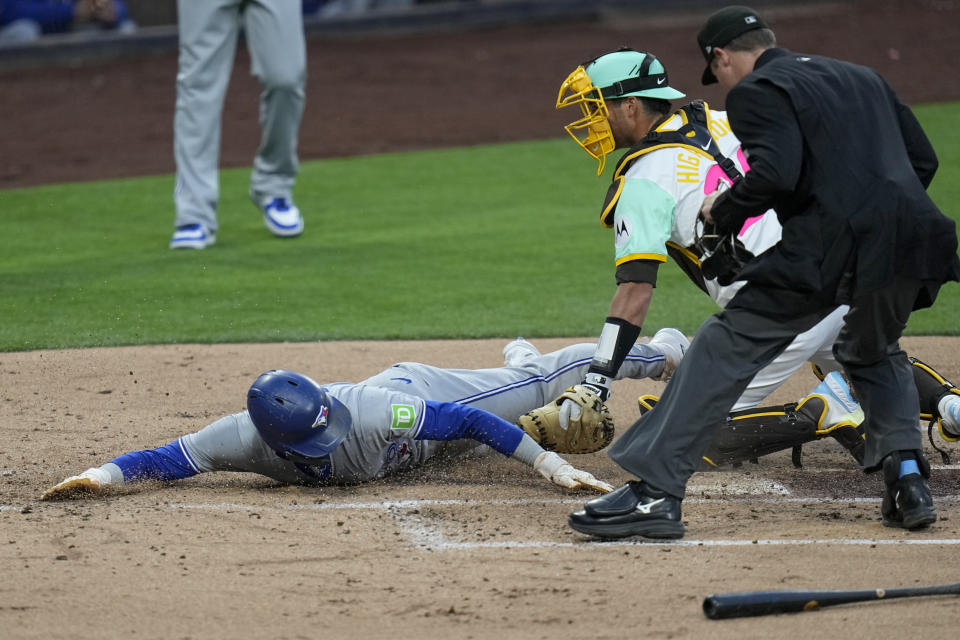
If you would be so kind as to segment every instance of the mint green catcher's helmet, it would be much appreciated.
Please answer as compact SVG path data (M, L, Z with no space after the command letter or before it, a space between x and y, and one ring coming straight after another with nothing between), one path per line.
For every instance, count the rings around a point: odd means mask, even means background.
M599 89L604 99L615 99L631 96L669 100L682 98L686 95L670 87L665 67L656 57L648 53L632 50L621 50L600 56L585 66L585 70L591 79L594 86Z

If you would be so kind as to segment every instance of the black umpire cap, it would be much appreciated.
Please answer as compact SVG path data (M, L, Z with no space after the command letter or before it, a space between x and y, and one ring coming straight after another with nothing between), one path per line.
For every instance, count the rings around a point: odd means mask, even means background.
M714 49L719 47L723 47L736 38L745 33L755 29L768 28L766 23L755 10L745 6L728 6L716 12L708 18L706 22L697 35L698 44L707 62L707 66L702 75L701 81L704 86L718 82L710 67Z

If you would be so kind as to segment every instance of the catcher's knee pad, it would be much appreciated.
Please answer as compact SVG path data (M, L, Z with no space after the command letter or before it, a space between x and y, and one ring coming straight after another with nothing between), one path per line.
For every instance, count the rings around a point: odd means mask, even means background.
M792 449L792 461L795 466L801 467L801 445L828 436L835 437L858 461L862 463L864 443L861 427L853 423L840 423L828 429L821 429L821 422L826 413L825 401L820 396L811 396L800 403L751 409L732 413L718 430L711 445L704 455L702 468L714 468L729 464L736 466L748 461L756 462L759 457L787 449ZM641 415L650 410L657 402L658 397L644 394L637 399Z
M827 413L827 407L825 399L819 395L811 395L801 400L797 405L797 412L814 423L816 438L832 437L846 449L860 465L863 461L865 446L865 437L862 425L852 419L829 424L824 423Z
M819 439L816 422L809 416L797 410L797 404L779 406L762 407L732 413L718 431L711 445L703 457L706 464L717 467L726 464L737 464L746 461L756 461L759 457L787 449L794 449L793 462L800 467L798 447L805 443Z
M948 394L960 396L960 392L953 383L947 380L932 367L914 357L908 357L909 362L911 363L919 398L921 418L936 423L942 437L949 442L955 442L960 441L960 437L949 433L944 430L942 419L938 406L941 399Z

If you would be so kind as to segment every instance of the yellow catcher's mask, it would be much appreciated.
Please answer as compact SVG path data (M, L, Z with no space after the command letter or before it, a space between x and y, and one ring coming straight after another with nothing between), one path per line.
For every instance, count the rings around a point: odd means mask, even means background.
M605 54L579 67L567 77L561 86L556 105L558 109L578 103L583 117L564 127L587 153L599 161L598 175L602 174L605 164L605 156L615 149L616 145L609 121L609 112L604 100L615 100L632 97L669 101L686 96L669 86L665 66L651 54L627 48Z
M579 66L562 83L557 99L556 108L558 109L579 104L583 116L565 126L565 129L582 148L592 157L598 160L599 164L597 175L601 175L605 166L605 157L616 148L608 118L609 112L599 89L595 86L583 66Z

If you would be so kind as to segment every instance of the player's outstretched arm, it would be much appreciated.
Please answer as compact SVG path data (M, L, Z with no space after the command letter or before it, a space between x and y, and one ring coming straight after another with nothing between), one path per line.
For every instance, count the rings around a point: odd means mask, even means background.
M78 475L69 477L49 489L41 496L41 500L57 500L90 497L101 493L110 485L128 484L150 480L171 481L189 477L198 474L200 470L189 457L179 438L176 442L155 449L131 452L114 459L102 466L90 468Z

